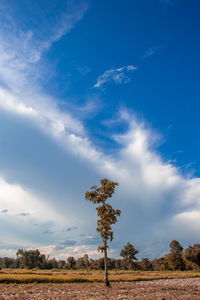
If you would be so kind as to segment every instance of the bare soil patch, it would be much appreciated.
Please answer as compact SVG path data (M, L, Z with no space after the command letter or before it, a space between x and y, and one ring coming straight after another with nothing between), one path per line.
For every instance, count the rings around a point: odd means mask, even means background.
M161 300L178 299L186 299L191 300L196 299L200 299L200 278L186 278L182 279L164 279L148 281L112 283L111 288L107 288L101 283L71 283L55 284L51 283L45 284L0 284L0 300L11 299L16 299L20 300L29 299L35 299L42 300L47 299L58 300L79 299L77 300L88 299L107 299L111 300L122 299L157 299Z

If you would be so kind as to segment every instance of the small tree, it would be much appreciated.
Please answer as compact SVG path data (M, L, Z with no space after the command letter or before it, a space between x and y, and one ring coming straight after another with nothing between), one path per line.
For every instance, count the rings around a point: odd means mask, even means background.
M76 265L76 261L74 257L71 256L67 258L67 268L70 269L75 269Z
M170 249L171 253L180 252L184 251L183 250L183 248L179 242L175 240L172 240L170 243Z
M102 204L97 207L96 208L99 219L98 217L97 222L97 229L96 227L97 232L99 232L102 239L102 245L98 247L98 250L102 251L104 254L104 262L105 278L105 282L106 286L110 285L108 278L108 267L107 250L108 246L107 244L108 240L112 241L113 239L113 232L111 226L111 225L116 223L117 221L117 216L120 216L121 212L121 211L117 209L117 210L113 209L111 205L109 203L105 203L107 199L112 197L112 196L115 191L115 187L119 185L117 184L119 183L111 181L105 178L100 181L101 186L97 187L96 185L91 187L90 191L85 193L85 199L90 201L95 204Z
M142 270L146 271L150 271L153 270L153 266L151 262L148 258L142 258L141 263L140 261L140 266Z
M136 255L137 253L138 255L139 251L135 249L133 245L132 244L128 242L120 252L120 257L121 255L124 259L124 262L128 269L131 269L133 266L133 260L137 260Z
M172 270L185 270L185 263L183 257L183 252L182 254L183 248L179 242L175 240L172 240L170 244L170 252L169 254L165 256L165 260L167 264L169 269Z
M88 255L86 253L84 256L77 259L77 261L76 265L77 269L88 269L90 264Z

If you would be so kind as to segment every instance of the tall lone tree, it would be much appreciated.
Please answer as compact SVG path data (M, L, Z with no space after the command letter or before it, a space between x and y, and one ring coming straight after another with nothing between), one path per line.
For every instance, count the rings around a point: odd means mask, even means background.
M92 186L89 191L85 193L85 199L90 201L95 204L101 204L96 207L97 213L99 218L97 220L97 226L96 231L99 232L102 239L102 245L97 248L104 253L104 261L105 279L105 283L108 287L110 284L108 277L107 254L107 250L108 246L107 244L108 240L113 241L113 232L111 226L117 222L117 217L120 216L121 212L119 209L115 210L109 203L106 203L107 199L112 197L112 196L115 191L115 187L118 186L118 183L109 180L105 178L100 180L100 187Z

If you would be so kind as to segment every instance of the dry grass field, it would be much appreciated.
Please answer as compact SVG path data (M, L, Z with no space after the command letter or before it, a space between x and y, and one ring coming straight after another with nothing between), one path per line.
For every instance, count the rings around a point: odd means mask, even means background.
M103 282L104 278L104 271L86 270L35 270L13 269L4 269L0 271L0 283L83 283L92 282L94 283L99 282ZM187 278L191 278L200 277L200 272L188 271L134 271L114 270L109 272L109 278L111 282L123 282L142 281L160 279Z
M41 300L48 299L57 300L78 299L76 300L87 299L157 299L162 300L177 299L186 299L191 300L196 299L200 299L200 272L155 272L133 271L110 271L109 275L111 282L111 288L106 288L103 283L103 271L60 271L56 270L52 271L22 270L11 270L5 269L0 271L0 300L11 299L16 299L20 300L27 299L36 299Z

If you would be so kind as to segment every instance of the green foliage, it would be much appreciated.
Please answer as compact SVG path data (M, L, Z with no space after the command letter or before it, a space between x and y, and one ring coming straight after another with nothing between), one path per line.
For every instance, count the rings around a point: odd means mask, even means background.
M121 261L121 269L126 270L136 270L140 269L139 263L138 265L135 261L134 263L131 259L125 257L125 259L124 257Z
M180 252L184 251L183 250L183 248L178 241L174 240L172 240L170 244L170 249L171 253Z
M19 261L17 259L6 257L2 258L1 258L0 262L1 268L18 268L19 266Z
M47 260L46 267L47 265L47 269L59 268L58 267L58 263L56 259L54 258L52 259Z
M76 263L76 268L79 269L88 269L90 265L89 258L87 254L86 254L82 257L78 258L77 262Z
M76 261L74 257L71 256L67 258L67 268L70 269L75 269L76 265Z
M187 260L198 265L200 268L200 244L196 244L192 246L189 246L185 251L185 256Z
M145 271L148 271L153 270L153 266L151 262L148 258L142 258L141 262L140 263L140 268Z
M22 268L26 268L30 269L35 268L43 268L45 265L46 267L46 259L45 255L41 254L39 250L38 249L34 250L27 250L19 249L16 254L19 261L19 266Z
M176 251L177 252L173 252L167 255L165 259L167 260L168 266L170 270L185 270L186 268L186 267L182 254L180 252Z
M187 248L184 254L182 246L176 241L172 241L170 244L170 253L164 257L156 258L151 261L145 257L140 262L135 262L138 251L128 242L120 252L122 259L117 259L107 258L107 267L111 270L115 269L122 270L135 270L152 271L150 270L159 271L177 271L188 270L200 271L200 250L200 244L196 244ZM75 272L79 270L105 270L105 260L102 258L95 260L89 258L87 254L77 259L71 256L67 258L67 262L63 260L58 261L54 258L50 259L44 255L40 254L39 250L27 250L19 249L17 252L17 258L12 258L6 257L0 258L0 269L4 269L3 274L5 270L14 269L18 269L20 273L27 269L40 269L47 270L54 269L69 270L75 270Z
M182 251L183 251L183 248L178 241L174 240L172 240L170 244L170 253L167 255L165 257L162 263L162 266L163 270L185 270L186 268L186 267Z
M134 269L138 269L138 265L133 262L135 260L137 260L136 255L139 251L135 249L133 245L128 242L120 252L120 256L124 257L123 258L121 263L122 267L122 269L126 269L129 270Z
M64 269L66 266L66 262L63 260L59 260L58 263L58 269Z
M127 246L126 244L123 249L120 252L120 256L122 256L122 257L130 259L131 261L133 260L137 260L136 255L137 253L138 255L139 251L135 249L133 245L131 243L127 242Z
M159 260L160 270L163 271L169 270L169 266L168 261L166 258L167 257L163 257L159 258Z

